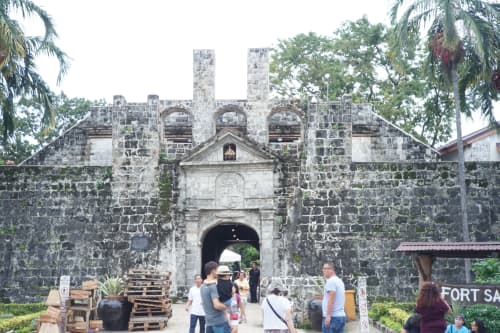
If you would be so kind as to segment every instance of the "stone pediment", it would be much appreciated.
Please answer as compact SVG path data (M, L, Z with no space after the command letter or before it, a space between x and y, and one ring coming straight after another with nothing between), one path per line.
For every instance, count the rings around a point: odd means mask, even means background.
M267 150L257 143L251 141L232 132L228 131L217 135L195 149L191 154L181 161L181 165L223 164L231 164L272 163L276 157L272 152ZM228 161L224 159L224 150L227 145L234 145L237 159Z

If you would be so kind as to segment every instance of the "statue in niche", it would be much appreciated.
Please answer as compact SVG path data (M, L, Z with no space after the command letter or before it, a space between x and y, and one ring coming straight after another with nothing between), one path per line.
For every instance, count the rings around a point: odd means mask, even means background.
M243 193L244 189L244 180L242 176L236 173L223 173L218 176L216 180L216 204L218 208L243 208L243 201L244 197Z

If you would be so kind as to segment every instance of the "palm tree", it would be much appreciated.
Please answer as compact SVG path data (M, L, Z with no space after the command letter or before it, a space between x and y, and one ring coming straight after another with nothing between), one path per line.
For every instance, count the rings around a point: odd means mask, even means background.
M35 60L37 56L44 55L57 58L59 65L58 84L68 68L68 60L66 54L55 45L54 40L57 36L51 17L41 8L29 0L0 0L0 106L2 115L4 138L11 134L14 128L15 100L22 96L30 96L42 104L44 111L44 124L53 125L54 118L50 88L37 71ZM11 17L13 12L19 13L23 19L35 16L43 22L45 32L43 36L26 36L19 23Z
M391 10L391 18L399 37L402 47L409 35L415 33L419 34L421 27L429 27L428 34L430 49L432 57L440 62L442 70L452 87L454 99L457 133L458 161L458 169L463 237L463 241L470 241L466 201L465 167L461 127L461 102L464 103L467 89L474 89L483 88L483 97L487 100L496 97L496 91L491 79L497 68L500 57L500 4L479 0L396 0ZM483 113L492 116L492 105L486 102L486 107L482 109ZM470 283L470 261L466 262L466 279Z

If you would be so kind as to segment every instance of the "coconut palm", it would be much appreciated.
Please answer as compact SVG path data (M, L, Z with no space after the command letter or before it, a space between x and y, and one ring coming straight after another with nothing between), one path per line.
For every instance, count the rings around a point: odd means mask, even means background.
M464 103L467 90L481 89L481 95L484 100L481 104L483 113L492 116L491 98L496 98L496 92L492 78L496 71L500 57L500 4L481 0L396 0L391 10L391 18L403 47L410 34L420 33L422 28L427 28L431 55L436 60L440 62L442 71L448 79L452 87L454 99L457 133L458 161L458 171L460 191L462 224L464 241L470 241L466 202L466 194L464 158L461 128L461 102ZM466 267L466 278L470 282L470 268Z
M54 117L51 105L51 94L48 85L38 73L35 63L36 56L44 55L57 58L59 65L58 83L67 70L68 66L68 60L66 54L55 45L54 40L57 36L51 17L41 8L29 0L0 0L0 106L2 113L4 136L11 134L14 128L14 117L15 109L14 105L16 98L23 96L30 96L39 101L44 106L44 123L52 125ZM45 32L43 36L26 36L19 22L11 17L13 12L18 13L24 19L35 17L42 21Z

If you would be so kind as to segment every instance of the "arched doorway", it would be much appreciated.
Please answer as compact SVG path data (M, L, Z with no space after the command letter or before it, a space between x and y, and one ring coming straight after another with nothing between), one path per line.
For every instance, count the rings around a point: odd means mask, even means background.
M245 243L253 246L260 252L260 246L259 237L257 233L254 229L243 224L228 223L224 223L216 226L209 230L203 239L202 246L202 251L201 270L203 277L205 277L205 273L203 269L204 264L209 261L214 261L218 262L220 256L224 250L231 245L242 243Z

